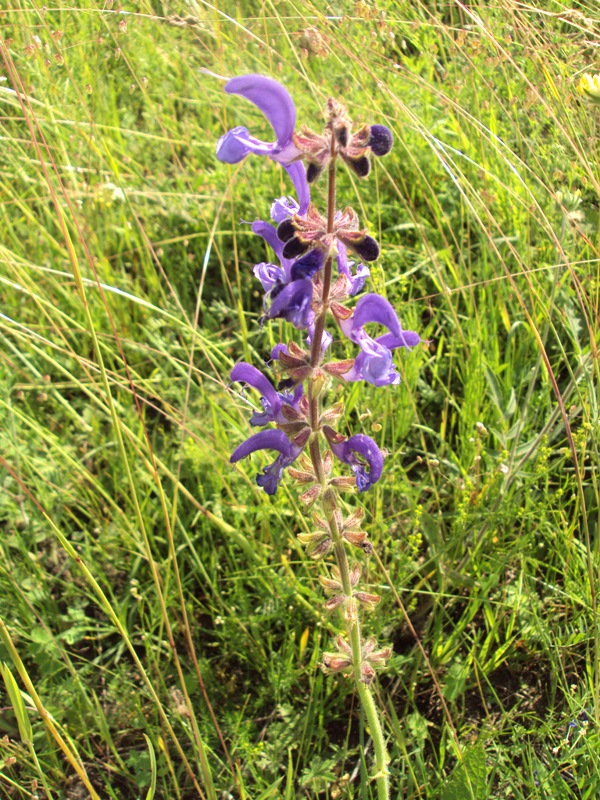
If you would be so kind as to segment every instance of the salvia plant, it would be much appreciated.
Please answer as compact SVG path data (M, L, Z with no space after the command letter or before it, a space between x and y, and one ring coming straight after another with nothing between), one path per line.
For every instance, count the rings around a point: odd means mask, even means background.
M361 611L375 609L381 597L360 588L362 568L354 553L368 559L374 548L361 524L364 514L360 507L350 508L341 498L342 493L368 491L382 476L384 457L374 439L359 431L348 437L334 428L345 409L330 390L332 382L366 382L378 387L399 384L400 378L394 366L393 350L409 350L420 342L419 333L403 330L394 308L382 295L362 293L370 273L367 264L379 258L380 248L351 207L336 208L336 170L340 158L360 179L369 176L372 159L387 155L393 144L392 132L382 124L353 126L345 106L330 98L326 104L324 129L318 133L305 126L296 129L296 110L287 89L271 78L250 73L227 81L225 91L251 101L266 117L274 130L275 142L261 141L240 125L225 133L217 143L217 158L234 165L250 154L266 156L286 169L296 194L275 200L270 211L273 222L256 220L251 228L274 252L274 260L256 265L253 270L264 291L262 322L281 318L305 333L302 345L293 340L275 345L270 355L272 379L250 363L237 363L231 373L232 381L252 388L259 394L262 410L253 414L250 425L267 428L250 436L230 455L233 464L262 449L277 452L276 460L257 475L256 482L269 495L275 495L285 470L302 487L301 504L312 512L313 532L298 534L309 558L324 561L328 572L319 579L326 595L325 610L340 612L341 630L330 651L322 654L322 669L327 673L342 673L354 680L373 742L375 761L372 777L376 783L378 800L390 798L389 762L383 729L371 688L377 669L385 666L392 649L362 634ZM359 349L354 358L337 360L330 355L334 348L334 332L350 340ZM322 177L326 182L326 207L321 211L311 200L311 187ZM376 337L371 334L376 327L387 330Z

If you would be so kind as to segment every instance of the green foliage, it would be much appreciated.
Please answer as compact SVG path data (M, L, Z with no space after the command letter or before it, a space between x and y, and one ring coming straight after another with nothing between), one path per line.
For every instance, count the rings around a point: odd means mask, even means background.
M345 390L348 431L370 433L387 451L384 478L364 500L369 531L387 575L373 562L368 569L370 588L384 599L364 628L395 648L390 668L382 679L394 798L593 798L599 793L598 546L598 316L600 284L598 249L598 112L574 91L580 73L595 70L600 20L596 3L509 4L428 2L294 2L139 3L124 8L87 2L55 8L21 2L1 12L0 287L0 616L48 716L40 714L5 641L0 647L6 690L0 698L0 796L74 798L90 793L48 729L52 722L101 798L193 798L195 779L207 798L369 798L370 742L349 685L317 669L336 625L322 610L317 566L305 562L295 536L308 527L289 482L272 501L254 487L255 464L231 468L228 454L247 434L248 398L228 386L228 370L241 357L260 365L284 330L257 326L262 307L250 266L266 258L265 248L241 221L267 217L272 199L291 190L281 170L264 158L229 167L215 161L214 145L221 132L239 123L267 136L268 126L252 106L223 94L221 82L200 70L229 75L260 71L284 81L297 102L299 120L317 128L327 96L342 97L356 122L382 122L394 129L396 146L364 183L343 174L338 195L355 208L384 246L370 284L395 304L405 327L420 330L429 345L398 359L404 383L387 391L355 384ZM393 586L424 647L417 649Z

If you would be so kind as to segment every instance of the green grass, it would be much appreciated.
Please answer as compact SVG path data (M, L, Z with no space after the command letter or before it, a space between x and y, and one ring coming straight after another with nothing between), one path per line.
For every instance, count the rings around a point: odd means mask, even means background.
M600 179L599 112L574 91L580 74L599 71L600 17L596 2L500 3L400 2L209 2L112 4L17 2L0 13L0 337L0 662L0 796L10 798L198 798L248 798L369 798L370 744L350 682L324 676L317 666L337 624L321 610L320 566L306 562L295 534L308 529L289 478L273 501L254 485L255 463L231 468L228 455L248 434L248 400L228 387L228 370L241 357L260 366L284 327L259 328L260 298L250 267L266 257L261 242L239 221L266 217L273 198L290 190L282 170L261 158L230 168L214 159L215 140L237 123L267 135L267 125L251 105L230 97L201 68L226 76L258 71L284 81L296 101L300 121L318 128L327 96L343 97L354 120L392 126L397 144L365 183L341 176L339 202L354 206L384 246L370 285L395 303L405 327L421 330L429 345L398 359L404 383L387 391L355 384L345 388L347 431L371 433L388 452L384 477L363 500L378 558L369 565L368 584L384 598L364 629L395 648L391 664L376 685L389 738L394 798L463 799L470 778L473 798L596 798L600 790L597 596L599 568L598 396Z

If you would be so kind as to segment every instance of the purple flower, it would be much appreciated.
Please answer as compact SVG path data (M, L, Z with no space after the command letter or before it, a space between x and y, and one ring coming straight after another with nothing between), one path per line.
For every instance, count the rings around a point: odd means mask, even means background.
M264 410L263 413L255 413L250 420L250 424L256 426L266 425L270 422L285 423L286 419L281 410L283 405L289 405L297 410L303 391L302 385L298 386L293 395L276 391L269 380L255 367L245 362L240 362L233 367L230 377L232 381L245 383L258 390L261 394L260 400Z
M383 456L379 448L372 438L363 434L357 434L340 443L329 442L335 456L345 463L349 464L356 477L356 483L358 491L363 492L368 490L381 476L383 468Z
M307 329L314 319L314 313L311 308L313 292L313 285L310 279L299 279L290 283L275 294L275 291L271 292L272 303L266 315L269 319L282 318L293 324L298 329Z
M270 466L263 468L262 473L257 474L256 479L257 484L263 488L267 494L274 495L283 476L283 470L297 458L303 448L292 443L282 431L271 429L252 435L237 448L230 457L230 462L235 463L253 453L262 449L276 450L280 454Z
M322 352L325 352L333 342L333 336L325 329L322 334L321 347ZM308 328L308 335L306 339L306 344L311 347L314 333L314 323L311 322Z
M300 207L297 201L291 197L281 197L274 201L271 207L271 217L275 223L279 224L286 219L300 213Z
M264 291L268 293L277 286L281 286L285 285L287 278L285 270L281 267L266 262L262 262L254 266L253 271L254 275L260 282Z
M397 383L401 380L394 367L391 351L399 347L411 348L421 341L420 337L416 332L403 330L394 309L386 299L376 294L370 293L360 299L350 319L340 321L340 326L345 335L361 347L361 351L350 371L342 376L347 381L364 380L378 387ZM388 328L389 332L374 339L365 332L364 326L369 323L380 324Z
M366 265L359 263L356 268L354 276L351 269L355 262L349 262L347 255L347 248L342 242L338 241L337 244L338 253L337 260L339 272L347 277L349 284L349 295L354 296L364 288L366 279L370 276L370 270Z
M249 74L230 79L224 87L226 92L240 95L256 105L270 123L276 136L276 142L265 142L251 135L245 127L237 126L222 136L217 143L216 154L218 159L227 163L237 163L250 153L267 156L281 164L288 173L295 187L299 201L299 213L305 213L310 202L310 194L304 164L299 160L300 152L293 143L293 135L296 123L296 113L293 101L287 90L275 80L258 74Z

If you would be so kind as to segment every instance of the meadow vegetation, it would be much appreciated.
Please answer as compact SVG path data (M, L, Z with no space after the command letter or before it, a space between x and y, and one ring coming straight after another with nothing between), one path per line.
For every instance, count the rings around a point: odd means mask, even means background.
M375 547L367 584L384 599L365 626L395 653L379 680L396 799L593 798L600 796L599 495L598 467L600 110L575 91L580 74L600 71L600 11L595 0L531 2L216 0L50 3L16 0L0 10L0 663L0 797L152 799L370 798L371 747L350 682L324 675L317 665L336 625L323 611L316 565L307 562L295 535L309 528L289 482L271 499L254 484L255 465L230 466L229 454L246 436L250 396L229 384L228 371L241 358L260 366L277 340L277 325L260 328L261 300L251 267L266 257L264 246L241 221L267 217L272 199L291 191L284 172L268 159L248 159L233 168L215 161L215 142L226 129L241 123L269 139L267 124L253 106L223 94L222 83L201 70L229 76L258 71L285 83L295 100L300 120L317 129L327 97L342 98L355 121L383 122L395 132L395 147L359 191L352 173L341 174L340 194L362 214L385 249L372 270L372 289L393 301L405 328L419 331L428 343L398 361L403 384L385 391L355 383L345 389L348 430L368 432L387 452L385 476L366 497L367 527Z

